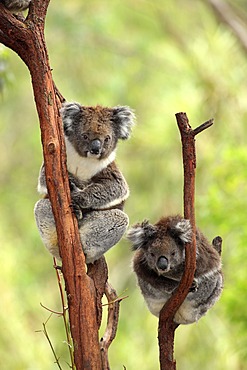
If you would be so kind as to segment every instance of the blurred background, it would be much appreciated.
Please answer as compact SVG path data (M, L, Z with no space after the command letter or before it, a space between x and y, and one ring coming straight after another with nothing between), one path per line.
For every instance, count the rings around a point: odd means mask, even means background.
M220 14L212 4L219 1L165 0L156 1L130 0L99 1L62 0L50 2L46 24L46 37L55 83L68 101L75 100L85 105L129 105L135 110L137 121L131 140L119 144L117 161L129 184L131 192L126 208L131 224L146 218L155 223L160 215L183 213L183 174L180 139L174 113L185 111L193 128L214 116L215 124L197 137L196 223L211 241L217 234L223 237L223 266L225 278L225 288L221 299L209 313L196 324L179 327L176 332L175 355L178 370L240 370L247 369L247 306L246 281L247 235L246 220L247 198L247 152L246 147L247 129L247 57L246 53L247 5L245 0L223 1L223 5L231 5ZM1 298L0 321L0 369L51 370L57 368L46 338L39 331L50 314L40 306L40 302L51 309L60 310L60 298L52 259L41 243L33 217L33 207L39 196L36 191L37 178L42 158L39 124L32 93L29 71L16 54L0 45L0 151L1 155L0 186L0 262L0 286ZM158 370L157 319L148 312L131 269L131 253L129 243L125 240L106 254L111 282L119 294L129 296L121 304L120 320L117 337L109 349L111 369L146 370ZM64 370L68 368L68 357L62 318L53 315L47 323L47 330Z

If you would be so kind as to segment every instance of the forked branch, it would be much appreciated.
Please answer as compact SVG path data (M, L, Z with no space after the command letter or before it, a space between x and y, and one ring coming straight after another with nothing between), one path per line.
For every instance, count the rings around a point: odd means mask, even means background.
M187 243L185 246L185 268L183 276L179 285L175 292L164 306L160 313L158 334L160 353L160 370L176 370L176 363L173 358L174 340L175 331L178 326L173 320L176 312L186 297L192 284L196 267L196 236L195 215L194 206L195 184L196 157L195 144L195 136L209 127L213 124L213 120L211 119L193 130L190 125L186 113L177 113L176 116L177 122L181 137L184 174L184 218L190 220L193 233L192 243Z

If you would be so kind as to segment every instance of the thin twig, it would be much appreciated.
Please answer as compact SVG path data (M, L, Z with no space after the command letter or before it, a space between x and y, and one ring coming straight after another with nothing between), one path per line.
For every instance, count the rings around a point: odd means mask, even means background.
M194 136L195 136L206 129L212 126L214 122L214 119L211 119L207 121L199 126L195 129L193 131Z
M60 91L57 87L54 81L53 82L54 88L56 95L56 96L58 99L60 103L64 103L66 100L63 95L62 95Z
M49 336L48 332L46 328L46 325L49 320L51 317L53 313L52 312L48 318L45 323L41 324L43 325L43 330L39 330L35 332L42 332L45 336L48 342L53 354L55 359L55 363L57 364L59 369L62 370L62 368L59 362L59 358L57 357L56 353Z
M68 308L65 302L64 290L63 290L60 273L58 268L57 267L56 260L54 257L53 262L54 260L54 266L56 273L59 290L61 299L62 307L62 313L66 335L69 352L71 361L71 366L72 370L76 370L74 359L73 346L72 340L69 327L67 314Z
M50 312L51 313L55 314L59 316L62 316L63 314L63 312L59 312L48 308L48 307L45 306L40 302L41 307Z
M127 298L129 298L129 296L125 295L127 296L119 297L116 299L107 303L103 304L102 303L102 308L104 306L108 306L112 304L117 302L121 302L123 300Z
M44 334L46 337L53 353L55 359L55 363L59 366L57 367L62 370L62 368L59 362L59 358L57 356L54 348L49 337L45 324L43 322L43 330Z

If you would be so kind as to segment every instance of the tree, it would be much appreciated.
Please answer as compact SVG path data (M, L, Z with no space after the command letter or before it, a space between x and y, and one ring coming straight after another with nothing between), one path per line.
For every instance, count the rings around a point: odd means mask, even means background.
M52 76L44 34L45 19L49 1L38 0L31 4L27 18L15 17L0 4L0 41L17 53L27 66L31 75L34 96L39 117L44 155L48 192L52 206L57 229L60 252L63 262L62 268L68 300L70 322L70 326L74 347L74 359L77 370L82 369L101 369L101 352L104 366L107 369L107 349L114 336L111 331L110 337L102 338L102 352L100 349L98 337L98 329L101 320L100 301L105 290L108 298L112 300L114 293L107 283L107 268L103 257L93 267L89 267L87 275L84 255L81 247L76 219L72 214L70 206L70 196L66 163L66 156L59 109L63 98L56 88ZM111 305L118 307L118 303L113 302ZM115 322L117 317L115 312Z

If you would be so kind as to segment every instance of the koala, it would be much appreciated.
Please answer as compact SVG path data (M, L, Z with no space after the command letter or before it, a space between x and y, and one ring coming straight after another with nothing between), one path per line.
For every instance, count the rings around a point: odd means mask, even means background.
M13 13L17 13L25 10L29 7L31 0L0 0L1 3L9 10Z
M150 224L147 220L133 226L127 233L127 237L132 243L132 247L135 252L133 259L133 267L134 271L137 276L138 283L147 305L151 313L158 317L162 308L178 286L184 271L185 261L185 243L192 242L192 230L189 220L184 219L180 216L171 216L162 218L154 225ZM178 324L190 324L199 320L215 303L219 298L223 288L223 277L221 267L221 244L222 240L219 236L214 239L211 245L198 228L196 231L196 269L192 286L186 298L175 314L174 321Z
M72 207L77 218L81 242L85 256L86 263L92 263L98 259L121 239L127 228L129 223L128 217L123 211L124 204L129 195L129 189L125 179L115 163L116 147L119 139L125 140L129 138L135 118L133 111L129 107L121 106L110 108L98 106L94 107L87 107L75 102L65 102L61 109L66 148L68 173L71 191ZM48 198L44 164L41 168L38 183L38 191L45 197L37 202L34 209L35 218L43 243L53 256L60 260L56 229L51 204Z

